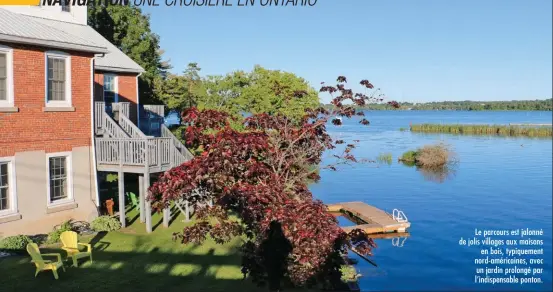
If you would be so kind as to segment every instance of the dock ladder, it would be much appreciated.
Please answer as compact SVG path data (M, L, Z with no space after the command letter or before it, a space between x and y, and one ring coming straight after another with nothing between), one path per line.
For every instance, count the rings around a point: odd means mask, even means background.
M408 222L408 218L407 217L404 213L404 212L398 209L393 209L393 211L392 216L394 220L400 223Z

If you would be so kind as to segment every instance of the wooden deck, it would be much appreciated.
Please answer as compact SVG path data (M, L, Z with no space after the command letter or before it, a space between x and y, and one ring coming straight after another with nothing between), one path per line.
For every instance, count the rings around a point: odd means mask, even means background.
M347 217L355 217L349 219L351 220L359 224L359 225L348 227L343 227L344 231L349 232L355 229L362 229L368 234L377 234L393 232L405 232L410 227L410 223L406 220L395 220L392 215L382 210L362 202L346 202L329 205L327 206L330 213L340 213Z
M166 171L193 158L193 156L179 140L165 126L161 124L161 137L153 137L145 135L129 118L129 102L111 103L111 114L106 111L105 102L95 102L95 143L97 167L97 171L140 173L157 173ZM155 114L163 115L163 106L151 106L145 105L146 108L156 110ZM117 122L113 117L117 116Z

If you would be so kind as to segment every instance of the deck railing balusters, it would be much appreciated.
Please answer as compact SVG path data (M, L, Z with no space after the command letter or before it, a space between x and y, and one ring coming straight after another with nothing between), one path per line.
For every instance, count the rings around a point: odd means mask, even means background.
M162 137L156 138L152 138L145 135L138 128L129 118L129 114L130 104L126 102L120 103L113 103L113 109L119 112L119 123L115 122L111 116L105 111L105 102L95 102L94 109L94 129L96 134L104 136L102 137L96 137L96 148L97 162L100 170L107 171L116 171L127 168L132 172L143 172L145 167L150 172L155 172L164 171L179 165L192 158L192 156L186 148L172 133L169 129L162 125ZM150 111L163 116L163 106L147 106L146 108Z

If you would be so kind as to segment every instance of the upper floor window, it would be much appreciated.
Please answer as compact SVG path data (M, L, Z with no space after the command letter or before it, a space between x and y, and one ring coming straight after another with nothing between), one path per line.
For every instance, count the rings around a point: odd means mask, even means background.
M5 106L13 106L13 74L12 53L12 49L4 46L0 46L0 107Z
M71 106L71 73L70 56L62 53L46 53L46 106Z
M71 4L65 1L67 0L61 0L62 11L65 12L70 12L71 5L69 5Z
M115 75L108 74L104 74L104 86L103 84L104 92L104 101L106 105L110 105L114 102L118 102L117 89L117 76Z

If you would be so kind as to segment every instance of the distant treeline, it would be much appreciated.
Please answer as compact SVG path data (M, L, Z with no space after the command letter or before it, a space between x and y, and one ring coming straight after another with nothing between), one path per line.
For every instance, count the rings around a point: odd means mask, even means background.
M524 100L502 101L452 101L434 102L420 103L400 102L400 107L396 109L386 103L380 104L371 104L361 107L368 110L445 110L474 111L495 110L499 111L504 110L538 111L552 111L552 99L547 99L545 100ZM330 108L333 106L328 104L324 107Z

